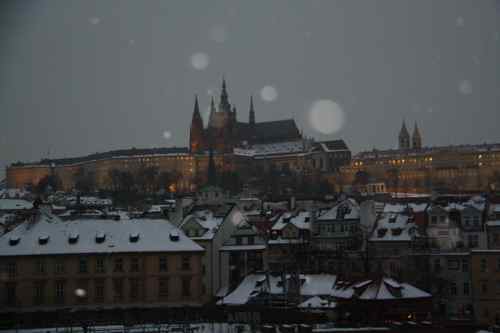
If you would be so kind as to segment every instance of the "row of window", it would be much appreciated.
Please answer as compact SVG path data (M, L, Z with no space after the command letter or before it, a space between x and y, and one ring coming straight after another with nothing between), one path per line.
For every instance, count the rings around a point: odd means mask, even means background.
M128 272L135 273L143 271L143 265L139 257L132 257L128 263ZM34 261L34 274L45 274L49 272L47 261L42 259ZM93 273L99 274L103 274L107 272L107 263L104 258L96 258ZM112 262L112 272L120 273L125 271L125 263L124 258L114 258ZM77 273L85 274L90 272L89 266L89 260L84 257L78 258L78 269ZM17 276L17 264L14 260L5 264L5 271L10 278ZM165 255L158 257L158 272L166 272L169 270L168 259ZM61 260L56 260L54 266L54 274L62 274L66 273L66 262ZM181 257L181 261L180 270L191 270L191 257L187 255Z
M468 272L469 270L469 260L467 259L447 259L447 269L450 270L460 270L460 268L462 272ZM441 263L441 259L439 258L435 258L433 263L434 267L434 271L439 272L442 268Z
M360 229L357 225L353 224L326 224L318 223L317 226L317 232L321 233L325 233L346 232L352 232L352 233L356 232Z
M76 291L69 290L67 280L57 280L53 282L52 296L47 294L48 285L47 281L37 281L33 283L32 291L33 295L33 304L37 305L48 304L65 304L73 294L75 298L75 303L85 303L89 302L89 280L78 281ZM114 278L112 281L111 295L106 294L105 279L97 279L93 280L93 301L97 303L104 302L107 296L111 296L114 302L124 301L125 295L125 280L121 278ZM142 298L144 291L142 280L134 278L135 279L128 279L128 298L132 301ZM18 292L19 287L17 283L6 283L6 303L12 306L19 305ZM166 299L170 296L169 278L158 278L157 281L158 300ZM181 297L191 297L191 277L183 277L181 280Z
M485 258L481 258L480 261L480 272L489 272L490 270L488 266L488 260ZM496 261L496 271L500 271L500 258L497 258Z

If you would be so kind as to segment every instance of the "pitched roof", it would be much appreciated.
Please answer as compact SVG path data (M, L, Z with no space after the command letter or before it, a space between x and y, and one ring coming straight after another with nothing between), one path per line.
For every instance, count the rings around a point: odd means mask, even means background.
M293 141L302 137L293 119L287 119L283 120L262 122L255 123L255 141L258 143L269 143L283 141ZM237 122L237 131L241 140L246 140L251 139L252 134L250 124L241 122Z
M321 147L324 151L328 152L339 151L344 151L349 149L344 141L339 139L340 140L335 140L318 142L317 145Z
M71 221L63 221L53 215L42 214L36 223L25 222L20 225L10 232L0 237L0 256L37 255L68 254L111 253L156 252L191 252L204 251L201 247L195 243L167 221L142 219L138 220L122 220L118 221L97 219L86 219ZM177 241L170 239L171 232L179 236ZM46 244L41 243L40 239L47 239Z
M146 149L136 148L116 150L101 153L97 153L84 156L68 158L50 159L44 159L38 162L24 163L15 163L11 166L38 165L49 165L53 164L58 165L68 165L75 164L97 160L135 156L156 155L165 155L188 154L190 149L183 147L164 147L162 148L144 148Z

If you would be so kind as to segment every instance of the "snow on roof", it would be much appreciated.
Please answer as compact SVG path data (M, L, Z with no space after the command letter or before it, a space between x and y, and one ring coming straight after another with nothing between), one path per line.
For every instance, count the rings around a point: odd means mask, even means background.
M276 143L262 144L257 144L248 149L240 148L234 148L234 155L248 156L252 157L259 156L282 154L298 153L307 151L307 148L305 144L301 139L297 141L283 142Z
M224 221L224 217L215 217L212 211L208 210L199 210L186 217L181 225L181 229L186 225L188 221L193 220L201 226L205 231L203 234L195 237L190 237L191 239L202 240L209 240L213 238Z
M31 209L33 206L31 202L21 199L0 199L0 211L3 210L24 210Z
M29 196L31 193L23 189L12 188L10 189L1 189L0 192L0 198L2 199L17 198L15 199L26 197L24 196Z
M318 296L314 296L299 304L298 307L301 308L334 308L336 307L336 303L322 298Z
M414 223L410 221L407 215L391 213L387 213L382 215L380 219L377 222L376 228L373 231L369 239L371 241L409 241L413 240L417 233L417 229Z
M320 221L323 220L337 220L356 219L360 219L360 209L358 205L355 200L351 199L347 199L339 203L329 210L320 216L316 219Z
M406 205L400 204L386 204L384 207L384 213L401 213L405 211L407 207Z
M427 298L432 297L432 295L407 283L401 283L389 278L382 278L384 279L371 280L365 281L354 285L350 285L347 283L338 284L331 296L339 298L349 299L357 295L358 298L364 300L374 300L403 299Z
M500 213L500 204L496 204L492 203L491 205L490 203L490 211L496 213Z
M124 220L118 221L95 219L86 219L64 222L52 215L42 215L35 224L23 223L10 232L0 238L0 256L33 255L65 254L100 253L151 252L170 252L203 251L201 247L181 233L178 241L169 240L169 232L177 229L167 221L149 220L145 219L135 220ZM39 236L50 235L50 239L44 244L39 244ZM17 245L13 246L9 244L9 238L18 237L19 241ZM105 239L101 242L96 242L96 236L105 234Z
M272 227L272 230L280 230L284 229L287 225L292 224L299 229L306 230L311 230L311 216L310 212L305 211L301 211L296 214L289 212L283 213Z
M301 290L301 294L310 296L319 295L330 295L332 291L336 281L336 276L327 274L319 274L317 275L305 275L305 280L302 286Z
M220 301L218 301L222 304L231 305L242 305L247 303L250 298L250 294L255 291L257 287L257 283L261 280L264 275L259 275L253 274L245 277L245 278L238 286L235 290L225 297Z
M494 227L500 227L500 220L490 220L492 221L488 221L486 222L487 226Z
M415 203L409 203L408 206L414 213L426 212L425 211L428 205L427 203L423 203L419 204Z
M247 303L251 298L256 296L262 292L267 292L276 295L281 295L284 293L283 284L283 276L276 276L260 274L251 274L246 277L235 290L218 303L220 304L233 305L242 305ZM309 275L300 275L299 277L302 283L300 293L303 296L309 296L330 295L336 280L336 275L321 274L319 275L311 274ZM289 281L291 275L286 275L286 280Z
M220 248L220 251L250 251L263 250L267 247L266 246L265 244L255 244L253 245L226 245Z

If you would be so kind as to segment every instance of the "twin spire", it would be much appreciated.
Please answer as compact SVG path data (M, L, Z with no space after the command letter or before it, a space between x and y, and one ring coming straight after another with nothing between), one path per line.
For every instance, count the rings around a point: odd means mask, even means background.
M416 121L415 123L413 133L411 139L411 148L410 145L410 135L407 129L405 122L405 120L403 120L402 126L399 135L399 149L405 150L412 149L421 149L422 147L422 139L418 126Z

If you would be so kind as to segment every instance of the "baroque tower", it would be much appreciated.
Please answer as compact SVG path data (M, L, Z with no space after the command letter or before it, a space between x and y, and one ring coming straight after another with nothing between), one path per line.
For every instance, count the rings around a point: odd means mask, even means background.
M422 148L422 140L420 132L416 121L414 127L414 128L412 136L412 148L417 150Z
M190 153L196 153L204 151L204 132L203 123L199 109L198 99L195 95L195 102L190 131Z
M405 121L403 119L402 127L399 134L399 149L404 150L410 149L410 136L408 131L406 127Z

